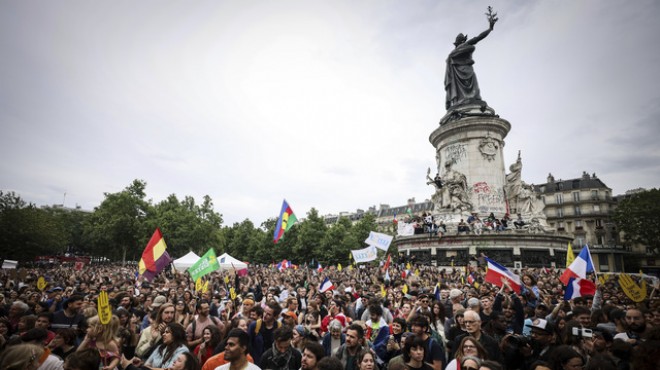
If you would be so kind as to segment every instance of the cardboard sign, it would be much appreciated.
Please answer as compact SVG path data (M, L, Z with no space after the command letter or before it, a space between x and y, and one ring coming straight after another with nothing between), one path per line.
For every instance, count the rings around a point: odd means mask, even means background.
M623 291L632 301L637 302L642 302L646 298L647 294L647 287L646 282L642 280L641 287L627 274L621 273L619 276L619 283Z
M112 316L112 311L109 302L108 295L106 291L101 291L99 294L97 308L98 312L99 320L101 324L106 325L110 323Z

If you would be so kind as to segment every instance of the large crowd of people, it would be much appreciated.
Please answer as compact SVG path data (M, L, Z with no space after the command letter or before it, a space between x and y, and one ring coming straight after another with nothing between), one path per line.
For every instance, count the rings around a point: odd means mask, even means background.
M209 283L201 290L186 272L167 269L150 282L137 277L135 268L118 265L88 265L79 270L66 265L0 271L0 370L123 370L210 370L267 369L290 370L403 370L577 370L584 369L625 370L658 369L660 362L660 301L654 296L658 285L649 281L648 296L641 303L630 300L620 287L615 275L602 277L595 294L564 301L564 287L559 281L559 269L526 268L516 271L524 283L519 293L504 281L500 287L484 282L484 268L476 265L447 269L402 263L389 265L387 273L379 266L316 269L304 268L279 270L271 266L250 266L248 276L238 276L232 271L217 271L203 277ZM100 322L97 299L102 291L107 292L113 315L107 325ZM330 289L318 291L326 277L333 283Z

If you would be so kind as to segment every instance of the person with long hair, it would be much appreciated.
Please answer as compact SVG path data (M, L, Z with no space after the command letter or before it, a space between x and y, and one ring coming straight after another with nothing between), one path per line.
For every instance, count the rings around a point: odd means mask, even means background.
M223 352L226 344L226 340L230 331L233 329L238 328L246 332L247 334L250 321L247 317L234 317L231 321L223 338L214 349L214 354L218 354Z
M454 340L459 336L467 333L466 328L464 321L464 317L465 309L459 309L454 312L454 317L452 325L446 331L446 338L447 340L446 345L447 349L450 354L454 352L453 345Z
M435 332L442 339L443 343L447 342L445 331L446 316L445 311L445 306L439 301L433 301L431 308L431 318L430 322L431 330Z
M202 343L198 344L194 349L194 353L201 366L214 354L215 347L216 348L222 339L221 334L219 328L213 325L209 325L204 328L202 335Z
M375 355L372 351L368 350L364 350L358 354L357 366L359 370L379 370L376 364L376 360Z
M65 360L68 356L76 351L76 333L74 329L66 328L60 330L56 335L54 339L48 344L48 348L50 349L53 354Z
M190 322L192 316L189 310L188 306L182 298L181 298L176 301L175 308L175 317L174 321L178 323L187 328Z
M44 355L46 353L43 347L38 345L25 343L27 344L19 344L10 346L3 351L0 356L0 369L5 370L37 370L43 361Z
M185 352L180 354L173 364L170 370L200 370L201 367L199 363L197 358L192 354L188 352Z
M81 351L88 348L93 348L97 350L100 356L101 362L103 365L102 370L112 370L120 363L120 346L117 339L117 335L119 330L119 318L115 315L112 316L110 322L106 325L101 324L99 315L91 317L87 321L87 333L76 351Z
M144 363L144 366L156 369L165 369L170 368L180 355L185 352L189 352L187 345L185 329L178 323L170 322L167 326L162 335L162 343L158 346Z
M149 327L143 330L137 345L135 352L136 355L142 357L147 357L151 349L155 348L155 347L161 339L162 335L168 324L173 322L175 315L175 307L170 303L165 303L160 306L157 314L155 320L153 320Z
M453 360L449 362L445 370L455 370L459 368L458 365L462 363L463 359L468 356L482 360L487 360L488 356L487 352L483 346L475 338L470 336L465 336L461 341L456 351L455 356Z

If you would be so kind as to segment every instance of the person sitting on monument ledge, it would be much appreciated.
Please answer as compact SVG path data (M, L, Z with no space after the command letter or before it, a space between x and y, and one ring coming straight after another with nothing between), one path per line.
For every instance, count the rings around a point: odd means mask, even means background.
M470 232L470 228L466 222L462 219L461 218L457 228L458 234L462 233L460 232L465 232L466 234Z
M517 229L522 229L525 224L525 223L522 218L522 215L519 213L518 213L516 221L514 221L514 225L516 228Z

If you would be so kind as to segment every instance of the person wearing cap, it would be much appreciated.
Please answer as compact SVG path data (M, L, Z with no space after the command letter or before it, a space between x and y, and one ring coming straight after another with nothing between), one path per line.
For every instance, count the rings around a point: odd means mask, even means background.
M60 287L54 287L46 291L47 295L47 299L46 301L48 308L50 312L54 312L58 311L62 309L63 299L62 293L63 289Z
M529 325L531 329L531 343L532 353L523 353L525 356L525 363L529 365L534 362L540 360L550 362L552 353L556 346L555 342L556 338L554 327L554 325L546 320L537 318Z
M478 312L470 310L466 310L464 314L464 322L467 334L459 335L454 341L452 347L454 354L460 346L460 343L463 338L467 336L473 336L484 348L488 354L488 358L492 360L499 361L501 356L501 353L499 347L499 343L492 337L484 332L481 328L482 323Z
M166 303L168 299L164 296L160 295L155 297L149 307L148 312L158 311L162 305ZM141 330L148 328L150 324L149 320L149 316L148 314L144 316L141 326Z
M159 304L159 308L155 319L148 328L142 330L135 352L136 356L144 357L149 354L150 349L154 348L161 341L162 335L168 324L174 322L175 312L174 304L169 303Z

